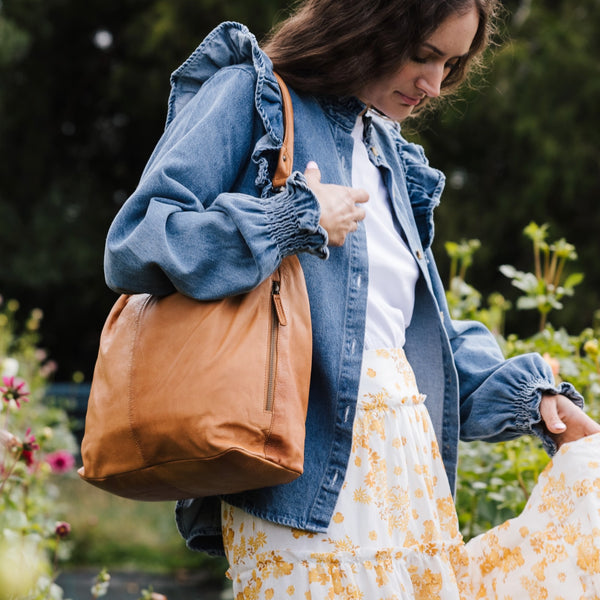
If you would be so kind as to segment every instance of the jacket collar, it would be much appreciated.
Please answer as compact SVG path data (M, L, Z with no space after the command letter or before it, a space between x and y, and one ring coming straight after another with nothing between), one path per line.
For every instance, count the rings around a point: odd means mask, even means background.
M351 133L355 125L358 115L365 111L367 107L364 103L357 98L351 96L347 97L321 96L318 100L324 111L332 121L342 128Z

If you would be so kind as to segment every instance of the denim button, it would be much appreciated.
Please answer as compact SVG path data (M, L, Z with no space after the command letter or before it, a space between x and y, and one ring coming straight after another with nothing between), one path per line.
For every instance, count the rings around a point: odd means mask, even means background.
M416 256L418 260L422 260L423 259L423 255L420 249L416 251Z

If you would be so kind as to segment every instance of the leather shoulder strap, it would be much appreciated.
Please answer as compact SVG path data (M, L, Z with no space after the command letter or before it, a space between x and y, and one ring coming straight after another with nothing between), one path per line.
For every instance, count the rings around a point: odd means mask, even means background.
M277 167L272 182L273 187L278 188L284 186L287 179L292 174L293 160L294 134L293 110L291 98L287 86L281 77L275 72L275 76L279 84L282 96L283 104L284 134L284 138L282 147L280 151Z

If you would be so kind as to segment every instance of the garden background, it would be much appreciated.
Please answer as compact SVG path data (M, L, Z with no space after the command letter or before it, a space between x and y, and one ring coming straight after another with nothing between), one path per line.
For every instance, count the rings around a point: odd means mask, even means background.
M2 402L4 415L18 439L21 463L29 441L41 458L63 449L77 455L77 423L48 395L48 384L90 382L102 323L116 296L102 282L103 240L112 217L134 187L164 125L170 75L213 27L225 19L243 21L259 37L291 7L288 0L87 0L0 0L0 296L0 362L13 387L25 380L30 402ZM592 412L598 410L597 312L600 269L597 265L600 177L600 3L596 0L507 0L505 16L486 70L447 107L410 124L406 136L424 145L432 164L446 172L449 181L437 212L435 246L455 316L482 319L495 331L507 356L534 348L545 353L559 377L575 382L585 394ZM132 567L153 572L203 572L221 581L223 565L186 551L173 529L172 506L123 502L86 488L71 472L30 472L24 467L13 472L12 487L4 486L3 525L17 509L21 532L34 529L48 554L60 546L59 569ZM458 503L465 534L469 536L521 508L534 479L546 460L535 441L526 441L490 447L475 444L464 448ZM47 499L37 507L18 511L25 482ZM65 520L72 526L68 539L57 541L54 522Z

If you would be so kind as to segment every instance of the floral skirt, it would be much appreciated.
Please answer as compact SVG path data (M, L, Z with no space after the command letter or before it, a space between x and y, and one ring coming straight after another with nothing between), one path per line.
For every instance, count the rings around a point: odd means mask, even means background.
M285 599L312 600L338 599L367 600L440 600L554 598L567 600L600 598L600 434L565 446L542 475L523 514L465 544L460 534L456 512L431 422L411 369L401 349L365 351L348 471L327 533L311 533L267 522L222 502L223 536L235 600Z

